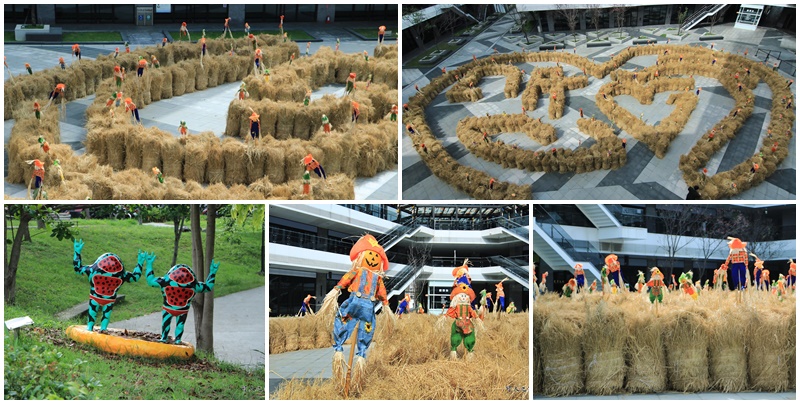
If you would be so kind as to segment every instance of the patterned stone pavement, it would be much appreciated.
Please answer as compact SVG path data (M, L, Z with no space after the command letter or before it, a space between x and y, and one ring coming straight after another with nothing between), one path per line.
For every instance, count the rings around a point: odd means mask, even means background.
M588 173L546 173L504 168L498 164L482 160L470 154L458 140L455 133L456 123L466 117L520 112L521 98L507 99L503 96L504 77L485 77L479 84L485 97L476 103L449 103L442 92L425 110L430 127L449 152L462 164L482 170L500 180L532 184L532 199L555 200L587 199L592 200L644 200L685 199L687 187L678 168L679 157L688 152L699 138L734 107L734 101L717 80L709 77L695 77L697 86L702 87L699 103L683 130L672 143L665 157L659 160L649 149L625 132L612 125L619 137L627 139L628 163L618 170L600 170ZM611 123L596 107L594 98L599 88L611 79L591 77L587 87L566 92L567 102L563 117L557 120L547 118L548 99L543 95L536 109L526 114L555 126L559 138L553 145L540 145L523 134L501 134L496 138L529 150L546 150L552 147L590 147L595 141L577 129L580 107L587 116ZM413 95L415 83L421 88L440 75L442 67L451 68L472 61L472 55L487 57L496 48L499 53L518 50L518 38L510 38L508 32L513 23L509 17L503 17L436 66L426 71L418 69L403 69L403 102ZM762 83L754 90L756 110L736 137L713 157L708 167L711 174L729 169L752 155L758 148L766 131L771 103L771 92L766 84ZM403 184L403 199L470 199L467 195L435 177L420 159L408 137L403 135L402 148ZM796 153L791 153L767 181L738 195L733 199L756 200L796 199ZM760 28L755 33L736 30L730 24L715 27L715 31L723 34L727 40L715 42L717 47L736 52L750 51L750 56L756 47L780 49L783 34L777 30ZM653 104L643 105L630 96L615 96L616 102L638 116L642 115L648 124L656 124L675 108L664 103L670 93L656 94ZM603 48L587 48L585 43L578 46L573 52L601 63L631 44L630 40L621 44ZM656 56L640 56L632 59L621 68L627 70L655 64ZM524 63L517 66L529 72L535 67L553 67L553 63ZM698 29L682 42L693 44L703 43L697 38L706 30ZM567 76L579 72L574 66L563 65ZM792 52L782 52L782 57L794 57ZM792 139L791 147L796 150L796 137ZM632 37L642 34L632 28Z

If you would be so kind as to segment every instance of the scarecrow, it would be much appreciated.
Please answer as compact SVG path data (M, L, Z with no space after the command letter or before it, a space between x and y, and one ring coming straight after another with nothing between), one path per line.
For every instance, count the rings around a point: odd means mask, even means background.
M249 118L250 120L250 130L251 138L254 140L260 139L261 135L260 134L260 115L258 114L251 108L251 114Z
M516 308L514 303L512 300L509 305L506 309L506 313L509 314L516 312Z
M65 61L63 57L59 57L59 64L62 70L65 70L66 68Z
M398 317L399 318L401 318L403 313L409 313L409 307L411 299L410 294L406 293L404 299L401 300L395 313Z
M56 100L61 96L62 100L62 106L63 104L63 100L65 96L64 94L66 90L66 86L62 83L58 83L55 87L53 91L50 92L48 103L45 108L45 110L47 110L52 102Z
M352 107L352 121L354 125L356 124L360 115L360 107L359 103L355 101L351 101Z
M305 167L307 171L312 171L316 173L319 177L323 179L327 179L327 176L323 167L313 157L311 153L310 153L303 158L302 163Z
M351 72L348 77L346 81L346 86L345 93L348 95L352 93L355 89L355 87L356 73Z
M386 28L386 26L381 25L378 29L379 45L381 45L383 44Z
M471 307L471 301L475 299L475 293L467 284L459 283L453 289L450 296L450 307L446 313L446 316L455 319L451 326L450 342L451 360L458 359L457 349L462 342L467 352L466 357L467 360L472 360L474 355L473 351L475 343L475 337L474 324L483 324L478 315Z
M329 119L324 113L322 116L322 124L324 132L325 133L330 134L331 132L331 125L329 121Z
M302 193L304 195L309 195L311 190L310 185L311 187L311 179L310 174L308 170L305 170L302 176L302 184L303 188Z
M375 309L380 303L383 307L382 314L390 323L394 321L388 301L383 279L389 264L388 259L383 248L372 235L366 234L357 241L350 251L351 268L326 296L319 312L323 314L335 313L333 332L334 343L333 378L343 384L344 393L347 398L351 382L358 391L366 375L366 354L375 333ZM350 365L344 360L343 345L355 330L356 336L353 340L354 346L350 354ZM350 293L348 299L338 308L337 300L345 287ZM358 359L352 364L354 352Z
M182 39L184 35L188 37L187 38L190 42L191 40L191 38L187 28L187 24L186 22L182 22L180 29L180 38Z
M117 291L124 282L137 282L141 276L142 268L148 255L142 251L138 251L137 264L133 272L126 272L119 257L115 254L111 253L102 254L94 263L88 266L83 266L81 253L85 242L81 240L74 240L73 269L78 275L87 275L91 286L89 298L88 322L87 329L93 332L98 312L100 313L100 333L104 332L107 328L117 296Z
M179 130L179 132L182 138L188 134L188 127L185 121L180 121Z
M567 283L566 282L562 288L563 296L563 297L570 298L573 292L576 292L578 287L577 283L575 279L576 278L571 278Z
M35 101L33 105L33 109L35 114L36 119L39 120L41 119L41 108L39 103Z
M737 238L729 237L728 247L730 251L725 263L725 265L730 267L732 278L732 285L735 290L744 290L747 286L748 271L747 267L749 260L746 248L747 243Z
M146 276L147 284L152 287L160 287L163 295L162 312L161 342L169 343L168 339L172 318L176 317L176 323L174 343L180 345L183 334L185 323L192 300L197 293L203 293L213 291L216 276L220 263L212 260L209 267L209 272L205 282L198 281L192 268L183 264L174 265L163 277L156 278L153 269L153 263L156 257L154 253L146 253Z
M45 199L46 196L43 190L43 183L45 174L44 163L37 159L32 160L27 160L26 163L34 166L31 179L29 182L28 189L31 199L38 200ZM33 189L31 192L31 187L33 184Z
M298 317L303 316L305 316L307 313L314 314L313 310L310 305L310 300L312 299L316 299L316 296L313 296L309 294L303 299L302 303L301 308L298 314Z
M694 300L697 300L698 294L696 289L692 282L693 274L691 270L686 273L682 273L678 279L680 284L681 289L687 294Z
M577 287L581 289L584 288L585 284L585 273L582 264L578 263L574 265L574 272L575 278L577 285Z
M472 264L468 259L465 258L461 266L457 267L452 270L452 275L455 279L454 280L453 286L455 286L459 283L463 283L467 285L467 286L471 286L471 278L469 274L469 268L468 265Z
M306 93L303 102L304 106L309 106L311 99L312 92L309 88Z
M72 46L72 50L73 56L79 58L77 59L81 60L81 52L79 44L75 44L73 45Z
M390 120L394 122L396 122L397 121L398 107L396 104L393 104L391 110Z
M255 68L254 73L262 70L261 63L262 65L263 58L263 54L262 50L260 48L256 49L255 48L254 57L254 62Z
M237 91L237 97L239 100L243 100L250 96L247 90L246 85L243 81L240 85L239 89Z
M793 291L795 290L796 280L796 266L795 262L791 259L788 261L790 265L788 273L786 280L787 282L787 286L790 286Z
M664 283L664 276L661 272L659 268L653 267L651 270L651 276L650 281L648 281L646 285L649 287L649 299L652 305L656 300L660 303L662 303L665 290L666 286Z
M136 122L137 123L142 124L139 116L138 109L134 103L133 103L132 99L128 97L129 98L125 98L125 112L130 112L133 119L134 118Z
M50 148L49 144L44 137L39 137L38 139L38 143L39 143L41 148L45 153L49 153Z
M646 282L645 281L645 276L643 272L641 271L636 271L638 272L638 276L636 286L635 284L635 289L637 293L643 293L645 289Z
M144 70L146 69L148 64L146 60L143 56L140 56L138 62L137 77L142 77L143 75Z
M502 312L505 308L505 295L504 293L503 282L509 279L506 277L497 284L495 284L496 290L496 295L498 304L498 308L496 308L496 311Z
M153 167L151 170L153 174L159 182L159 183L164 184L164 178L162 173L158 167Z
M125 73L124 69L122 68L118 65L117 64L114 68L114 73L115 83L118 90L121 88Z
M713 284L715 289L728 290L728 282L727 273L728 267L726 264L722 264L719 268L714 271Z
M757 290L762 290L762 278L764 274L767 274L767 281L766 285L769 285L768 277L769 271L764 268L764 261L758 258L756 254L750 253L749 255L755 258L753 273L753 277L754 285Z
M65 181L63 170L60 164L60 163L59 159L55 159L52 165L55 170L57 171L62 183Z
M608 279L618 285L624 285L624 283L620 269L620 264L617 255L611 254L605 257L605 263L608 270Z

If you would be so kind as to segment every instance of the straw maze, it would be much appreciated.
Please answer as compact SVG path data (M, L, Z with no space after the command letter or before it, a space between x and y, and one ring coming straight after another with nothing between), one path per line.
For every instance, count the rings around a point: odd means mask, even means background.
M598 293L577 295L574 299L561 298L553 293L542 296L536 301L533 310L533 395L566 396L585 394L600 395L635 393L656 393L668 391L695 392L709 391L738 392L749 390L780 392L795 388L796 362L796 311L794 294L782 301L767 292L746 292L742 302L737 302L738 292L701 291L697 302L681 291L668 293L657 311L649 302L646 294L626 293L605 299Z
M529 399L529 314L525 312L495 317L489 315L484 322L486 330L477 329L473 361L464 360L463 348L459 349L459 360L449 360L449 330L452 319L448 319L442 329L436 326L438 316L411 314L397 320L393 328L386 327L387 318L378 318L375 337L367 355L365 386L357 398L364 399L495 399ZM301 349L332 348L331 336L333 320L317 316L269 318L269 353L274 354ZM295 379L285 381L270 399L334 399L342 396L336 385L331 379ZM308 377L312 377L321 370L309 369Z
M52 69L16 78L14 83L6 82L5 118L17 118L9 145L9 182L24 183L30 170L23 161L38 158L49 168L54 160L59 158L67 179L63 185L55 175L47 175L45 185L51 199L193 199L211 196L247 199L280 198L308 198L300 194L301 158L312 152L331 175L324 186L314 188L313 198L344 199L353 197L353 177L373 175L396 164L396 124L384 119L397 97L396 46L380 46L369 63L359 55L344 55L323 47L314 56L288 62L291 53L299 54L295 42L283 43L275 36L258 36L266 67L272 69L269 82L253 74L252 46L243 39L232 41L208 40L208 54L200 65L198 45L185 43L143 49L117 57L101 56L95 61L81 61L64 70ZM262 117L262 141L252 146L230 138L221 140L209 132L180 139L159 129L134 125L123 107L112 108L111 116L106 104L117 91L112 75L114 65L120 65L132 73L140 55L148 60L154 54L160 62L160 68L149 67L140 79L129 73L122 85L123 98L130 97L139 108L153 102L239 80L247 82L252 99L230 103L226 134L237 137L250 136L239 128L253 107ZM59 82L67 84L67 101L95 93L95 101L87 110L87 156L75 156L68 146L60 144L55 112L45 113L40 126L29 107L33 100L46 100L48 92ZM351 71L365 79L371 72L373 81L369 89L360 81L352 98L361 104L361 117L357 129L347 130L350 117L350 99L326 96L304 108L301 101L307 90L331 83L343 83ZM166 177L166 187L160 187L149 174L151 167L158 167ZM322 137L321 116L327 114L335 128L331 134ZM36 141L38 135L45 137L51 145L51 151L46 156Z
M435 79L411 98L404 120L415 128L414 142L427 144L429 153L419 153L434 174L477 199L530 199L531 186L497 182L493 192L478 184L488 184L489 175L457 162L444 149L425 121L425 108L444 90L450 102L477 101L483 97L477 81L488 75L504 75L507 79L504 91L506 98L515 98L519 92L521 73L514 63L556 62L558 67L535 68L521 96L523 109L529 111L536 107L540 93L555 94L547 113L552 120L562 116L565 99L564 91L584 87L589 83L586 76L565 77L560 64L564 63L580 68L587 74L600 79L610 75L612 81L602 86L596 97L597 106L616 125L644 144L659 158L663 158L671 142L683 129L697 103L693 77L698 75L716 78L735 101L735 108L697 141L688 154L681 156L679 167L687 184L699 187L699 191L706 199L724 199L758 185L773 173L789 152L788 146L793 136L794 111L773 100L768 128L772 136L765 136L761 147L754 155L730 170L709 175L702 172L713 156L731 140L753 112L753 90L761 80L768 85L774 100L793 98L784 78L765 66L745 57L699 47L666 45L630 46L605 63L594 63L583 57L563 52L510 53L477 60L453 69ZM626 163L625 151L611 128L600 122L578 122L579 129L598 141L589 146L573 149L557 148L552 153L520 149L498 142L488 144L480 140L483 131L493 134L509 131L524 132L545 147L557 139L550 124L532 126L524 114L469 118L457 126L456 134L463 145L478 157L510 167L536 171L567 173L619 168ZM673 113L657 125L648 125L615 102L614 95L631 95L643 104L652 104L655 93L679 90L668 97L667 103L675 106ZM634 56L658 55L658 64L637 71L626 71L617 69ZM760 168L752 177L750 171L755 162Z

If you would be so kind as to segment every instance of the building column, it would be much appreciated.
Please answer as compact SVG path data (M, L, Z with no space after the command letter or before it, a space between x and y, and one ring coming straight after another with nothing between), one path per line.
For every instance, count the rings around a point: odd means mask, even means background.
M546 16L548 28L548 32L552 33L555 32L554 20L554 16L552 11L546 11Z
M671 21L671 16L673 12L673 7L670 3L670 5L667 5L666 16L665 25L669 25Z
M32 5L32 7L36 7L37 23L42 24L51 24L51 25L56 23L55 18L55 4L39 4L37 5Z
M615 28L614 18L615 16L615 12L611 11L614 9L609 9L608 18L609 16L609 28Z
M328 17L330 17L330 23L333 23L335 20L335 4L326 4L322 5L318 5L317 8L316 23L326 23Z
M586 30L586 14L587 14L586 10L583 10L580 14L580 30L585 32Z
M640 27L643 26L644 11L644 7L641 6L637 7L636 6L637 20L636 26Z
M245 4L227 4L228 12L228 17L231 18L230 27L243 27L245 22Z
M317 312L323 301L324 297L328 292L327 287L327 273L317 273L316 276L314 295L317 298L313 300L313 307L315 312Z

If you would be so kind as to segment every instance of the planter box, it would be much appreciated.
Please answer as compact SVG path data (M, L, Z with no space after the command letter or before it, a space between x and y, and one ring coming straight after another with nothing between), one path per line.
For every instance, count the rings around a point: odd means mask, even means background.
M564 49L565 47L563 43L557 42L548 42L550 43L546 43L539 46L539 50L549 50L560 49Z
M544 38L548 40L553 41L559 40L565 36L565 34L561 33L556 33L554 34L544 34Z
M589 48L596 47L606 47L611 46L611 42L609 41L603 41L595 42L589 41L591 42L587 42L587 47L591 47Z
M50 25L44 25L43 28L22 28L22 24L15 25L15 41L24 41L28 40L27 37L28 34L50 34Z
M653 38L648 38L650 39L635 39L631 42L635 45L647 44L652 43L658 43L658 40Z
M445 56L452 52L449 50L436 50L427 56L419 60L419 64L426 65L431 65L435 64Z
M715 40L722 40L725 38L721 35L715 35L717 34L713 35L702 35L698 38L702 41Z
M686 35L687 34L683 33L680 35L667 33L666 36L668 38L672 40L674 40L681 41ZM676 32L678 31L674 31L672 32Z
M578 34L574 36L572 35L568 35L564 38L567 45L574 47L578 46L578 44L579 44L587 39L585 35L580 34Z
M448 40L448 44L454 45L458 45L464 42L466 40L462 38L454 38L449 41Z
M609 34L608 40L614 44L620 44L630 39L630 35L625 35L621 37L616 36L618 35L613 34Z

